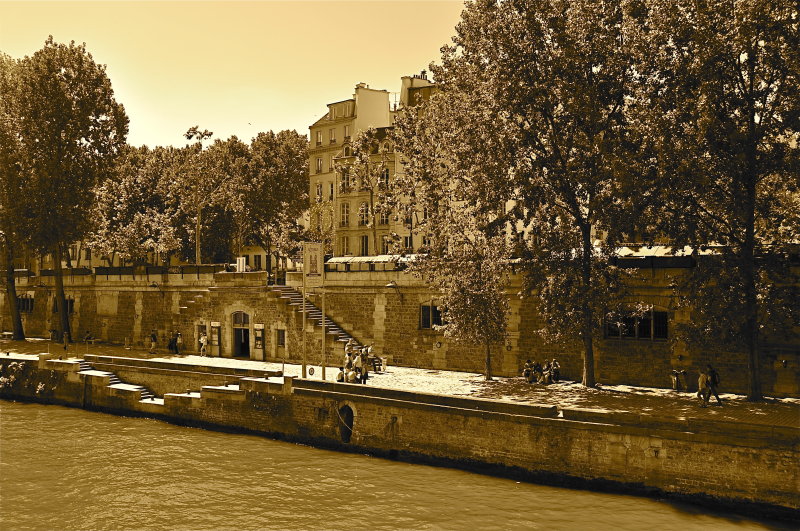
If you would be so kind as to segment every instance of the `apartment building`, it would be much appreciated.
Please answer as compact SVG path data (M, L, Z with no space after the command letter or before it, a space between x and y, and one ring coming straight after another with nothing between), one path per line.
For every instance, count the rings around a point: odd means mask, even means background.
M414 241L411 232L415 217L395 213L379 206L380 198L398 171L402 171L402 163L397 158L388 137L398 108L396 103L391 104L389 91L372 89L360 82L356 87L352 98L328 104L328 112L310 126L309 173L309 196L312 207L315 203L330 202L336 233L333 244L335 256L372 256L390 253L394 241L411 253L423 243ZM358 171L347 171L356 162L351 143L356 134L370 128L377 129L378 144L368 160L375 178L367 179L357 177ZM429 97L434 85L422 74L402 77L399 97L400 107L410 106ZM320 219L309 219L310 224L320 224Z

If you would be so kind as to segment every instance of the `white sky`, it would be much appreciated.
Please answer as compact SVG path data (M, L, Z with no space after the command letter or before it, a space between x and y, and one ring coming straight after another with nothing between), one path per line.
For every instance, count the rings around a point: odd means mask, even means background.
M18 59L36 52L51 33L57 42L85 42L96 61L106 65L118 101L124 104L130 120L129 142L134 145L185 145L182 135L193 124L214 131L214 138L226 138L234 134L247 142L259 131L293 129L307 135L307 127L326 112L325 104L351 97L355 83L364 82L375 88L398 92L401 76L418 73L440 57L439 47L450 42L463 5L460 0L352 1L246 1L242 2L184 1L0 1L0 50Z

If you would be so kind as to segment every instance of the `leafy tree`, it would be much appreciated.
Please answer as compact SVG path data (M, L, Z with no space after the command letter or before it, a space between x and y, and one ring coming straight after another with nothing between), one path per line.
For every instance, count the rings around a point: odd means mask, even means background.
M284 130L276 134L271 131L259 133L250 143L251 161L249 176L248 193L243 199L245 218L250 223L247 233L248 237L266 250L268 258L267 269L271 271L271 254L288 254L296 245L298 234L297 220L306 209L308 204L308 143L306 137L292 130Z
M95 191L97 199L95 210L96 227L89 240L90 248L106 256L117 254L124 260L139 262L147 261L149 252L160 256L167 255L180 247L177 228L174 223L177 207L166 194L173 167L180 162L178 149L158 147L152 150L144 146L140 148L129 147L124 150L113 176L105 180Z
M223 248L232 250L238 256L249 235L252 225L247 206L252 190L252 183L249 179L250 153L249 147L235 136L231 137L224 141L218 139L203 152L205 176L209 184L216 184L216 188L210 191L209 205L221 207L217 213L217 221L225 223L233 236Z
M376 218L383 210L388 208L389 180L389 164L391 157L391 143L383 131L371 127L357 133L349 145L344 149L349 149L351 154L345 156L335 164L336 173L347 177L347 188L354 188L358 193L367 192L369 201L364 203L357 214L367 220L367 226L371 228L373 253L377 254L378 247Z
M387 197L390 206L402 215L417 218L411 233L421 238L423 251L410 265L410 271L419 276L438 293L444 323L440 328L446 336L456 341L485 347L485 377L492 378L491 348L505 340L509 302L506 290L508 261L512 257L506 234L509 229L505 203L510 191L507 180L509 147L502 122L486 119L492 113L480 103L487 101L482 92L450 91L446 88L432 95L425 104L405 109L398 117L392 139L404 160L403 171L396 174Z
M327 255L333 253L333 245L336 229L336 221L334 216L333 201L320 201L311 205L308 212L309 226L303 238L307 241L320 242L324 243L324 253Z
M653 230L670 235L675 241L690 244L697 256L708 244L713 257L702 257L680 289L682 304L692 310L693 324L685 338L742 352L748 360L749 384L748 399L762 399L758 352L764 334L787 334L799 318L797 278L791 276L789 257L800 233L800 168L798 164L800 128L800 13L797 3L786 0L709 1L705 2L646 0L639 4L641 23L636 27L638 90L631 106L636 127L658 152L654 162L664 194L660 198L660 208L653 214Z
M476 218L463 215L466 210L460 209L457 216L467 230L450 234L446 242L441 245L433 244L427 253L418 256L409 269L419 276L438 293L438 305L442 310L442 324L435 327L443 332L445 337L451 338L458 342L485 347L485 380L492 380L491 350L493 345L501 344L505 341L509 306L509 299L505 289L507 281L507 249L504 234L487 237L475 222Z
M200 131L198 126L192 126L184 135L187 140L197 140L193 145L187 145L184 149L185 157L182 165L177 168L171 192L179 203L183 213L193 218L194 227L193 238L195 246L194 253L194 260L197 265L202 264L201 243L201 237L203 221L203 210L217 202L217 193L223 183L218 172L212 173L208 171L208 158L203 156L203 141L208 140L214 133L207 130Z
M436 111L458 115L442 122L441 142L434 147L454 152L456 157L439 162L452 171L486 176L471 182L458 181L458 188L467 187L468 207L481 196L494 199L483 203L483 210L495 207L498 223L507 223L523 256L528 288L537 294L538 309L544 323L543 333L552 341L580 337L583 344L583 385L594 386L594 341L602 331L602 317L620 302L618 271L611 263L624 219L626 189L638 189L630 181L638 177L625 163L637 146L628 135L623 111L627 88L632 72L628 46L623 37L625 3L608 1L480 0L466 6L452 46L443 48L442 65L431 65L442 94L448 95L452 111L441 105ZM594 235L601 229L607 234L603 241Z
M23 165L27 178L22 195L25 199L25 215L22 223L30 228L26 237L31 246L41 252L51 251L54 260L56 300L61 332L70 337L70 324L66 309L61 265L63 252L71 243L84 237L89 229L89 215L95 198L91 192L100 177L107 175L119 150L124 144L127 133L128 119L121 104L117 103L104 66L96 64L84 45L55 43L49 36L43 48L20 62L20 83L18 97L18 135Z
M14 339L24 339L24 332L21 317L17 305L17 296L14 274L15 248L20 240L19 209L23 178L17 129L18 125L14 107L14 100L18 81L17 62L7 55L0 53L0 92L3 96L0 100L0 247L2 247L2 264L6 273L5 280L7 305L11 318Z

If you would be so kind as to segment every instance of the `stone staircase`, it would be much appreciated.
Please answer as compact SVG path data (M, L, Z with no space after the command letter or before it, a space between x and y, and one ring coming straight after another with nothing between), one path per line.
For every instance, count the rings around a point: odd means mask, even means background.
M141 390L141 400L155 400L155 396L150 390L143 386L138 386ZM108 373L110 377L109 385L121 384L125 383L114 373L103 371ZM80 371L89 370L96 370L88 361L84 360L79 360Z
M303 308L303 295L290 286L274 285L269 288L274 292L298 313L302 314ZM357 347L362 347L361 343L355 338L327 316L325 316L325 334L334 336L336 341L343 343L347 343L352 338L355 342ZM313 326L318 327L322 327L322 311L315 305L306 299L305 305L306 313L306 318L312 322Z

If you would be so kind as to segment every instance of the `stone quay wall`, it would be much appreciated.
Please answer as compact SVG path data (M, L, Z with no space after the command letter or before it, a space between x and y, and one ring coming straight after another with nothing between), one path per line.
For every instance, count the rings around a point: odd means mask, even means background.
M558 412L555 407L522 405L270 376L240 376L234 386L228 373L222 386L218 375L199 370L191 377L193 389L185 393L186 380L176 380L176 392L163 394L163 399L141 401L141 391L124 384L109 385L110 374L102 371L81 371L77 362L57 360L43 354L37 362L0 358L0 398L60 404L129 415L149 416L180 424L248 432L330 448L455 466L496 474L508 474L540 482L573 487L609 489L684 498L690 501L732 507L735 511L800 519L800 495L796 489L800 479L800 428L784 428L733 423L668 419L644 419L639 416L570 409ZM154 385L164 377L141 366L138 379L131 364L126 377ZM95 359L93 363L112 363L111 359Z
M195 275L161 274L65 275L65 292L74 301L70 325L78 338L88 331L100 340L146 348L155 329L162 352L175 330L184 336L184 351L196 352L201 331L212 337L212 324L219 332L216 343L208 345L208 355L220 357L242 356L254 360L301 362L305 336L307 362L318 366L324 361L320 328L307 323L304 333L301 313L266 285L266 273L199 273ZM447 340L440 331L422 326L421 308L438 303L436 294L406 271L347 271L327 272L324 289L309 289L309 299L321 308L324 291L326 315L363 344L374 344L374 353L388 360L390 364L423 368L480 372L484 371L484 349ZM686 370L689 390L695 390L699 368L711 362L722 375L721 392L747 392L747 362L745 353L709 350L664 339L602 338L595 342L595 373L599 383L669 387L671 370ZM518 376L526 359L558 359L565 379L581 380L583 346L578 340L565 344L548 343L538 332L542 324L531 297L520 298L521 274L511 274L508 291L510 307L506 342L492 348L492 371L497 376ZM800 340L796 337L780 343L766 343L761 352L762 387L768 396L800 397ZM690 318L686 312L674 310L669 285L682 270L675 268L641 268L631 279L637 300L667 312L669 331ZM32 312L22 314L26 335L45 337L57 326L57 314L53 313L53 276L17 278L18 294L35 298ZM324 355L327 366L338 367L342 358L342 344L326 336ZM10 319L5 296L0 296L0 329L10 330ZM301 282L298 274L287 274L288 283L299 290ZM246 314L248 323L236 324L235 315Z

